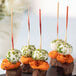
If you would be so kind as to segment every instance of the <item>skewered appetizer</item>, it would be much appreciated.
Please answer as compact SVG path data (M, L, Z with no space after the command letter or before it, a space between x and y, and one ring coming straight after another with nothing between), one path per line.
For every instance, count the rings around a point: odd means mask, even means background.
M74 66L73 62L74 60L72 56L71 57L72 50L72 46L68 43L65 42L65 41L58 39L59 40L55 40L51 42L51 47L53 51L50 52L49 55L51 58L51 65L53 66L62 67L64 70L65 74L68 74L72 72L73 70L73 66Z
M30 63L33 59L32 58L32 52L36 49L34 45L27 45L29 46L25 46L22 48L22 52L21 63L23 64L22 67L22 72L25 73L32 73L33 70L32 69L29 64L29 61Z
M33 76L46 76L46 71L48 70L49 66L48 62L45 61L48 59L48 52L46 50L40 49L36 49L34 52L33 50L32 57L34 59L31 63L30 61L29 63L32 69L33 68L34 69L33 74Z
M2 69L5 70L6 70L6 75L9 76L21 76L21 71L20 64L21 64L19 60L20 60L21 54L22 53L18 50L9 50L7 55L5 59L3 59L1 66Z
M39 9L39 15L40 29L40 49L37 49L32 52L32 58L35 59L31 62L29 62L29 63L32 69L33 67L34 70L32 76L46 76L46 71L48 70L49 66L48 62L45 61L48 59L48 52L47 51L42 49L42 35L41 22L41 9Z
M22 72L25 73L32 73L33 69L30 67L29 62L31 62L33 60L32 57L32 52L36 49L34 45L30 45L30 23L29 10L28 11L28 46L26 46L22 47L22 54L21 61L23 65L22 66Z
M51 66L53 66L61 68L62 71L63 69L64 73L62 74L67 75L68 75L72 73L74 65L73 61L74 61L73 57L71 56L72 50L72 46L68 43L67 42L67 35L68 21L68 7L67 5L66 19L66 28L65 37L65 41L61 40L58 38L59 28L59 1L57 4L57 40L52 41L51 44L51 49L54 50L50 52L49 55L51 58L51 62L50 60Z
M19 50L15 49L14 50L14 46L13 33L13 9L11 7L11 39L12 45L12 49L8 51L8 53L5 59L3 59L1 66L2 69L5 70L6 70L6 76L21 76L21 71L20 64L21 64L19 60L20 60L21 56L21 52Z

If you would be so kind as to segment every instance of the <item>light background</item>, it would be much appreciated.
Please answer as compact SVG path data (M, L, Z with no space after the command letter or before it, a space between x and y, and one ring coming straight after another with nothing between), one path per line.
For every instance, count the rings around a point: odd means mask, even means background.
M34 9L34 11L38 13L38 9L40 8L44 11L42 12L43 14L44 15L56 17L57 13L56 15L57 9L56 11L57 7L57 2L59 1L60 5L60 9L59 7L60 11L60 17L64 17L66 14L65 10L66 12L66 7L68 4L69 8L69 17L74 17L75 19L76 15L76 9L75 11L76 4L76 0L34 0L32 1L32 5Z
M42 45L44 49L48 50L48 53L51 49L50 46L50 42L55 39L56 39L57 35L56 31L57 21L57 0L33 0L29 0L30 2L28 6L32 7L31 8L30 12L30 16L31 32L31 38L30 43L35 45L38 49L39 47L39 38L40 40L39 35L40 37L39 32L39 7L42 11ZM68 41L73 47L73 53L72 53L75 58L76 56L75 57L76 51L76 46L75 48L76 42L75 43L76 39L76 38L75 34L76 30L75 31L76 25L76 16L75 12L76 14L75 6L76 0L59 0L60 7L59 10L60 8L59 14L60 12L59 21L59 38L64 39L65 37L65 32L66 16L66 7L68 4L69 8L69 17L68 32ZM19 14L15 14L13 18L14 26L14 36L15 48L20 49L21 51L21 47L24 45L27 45L28 30L27 26L28 26L27 16L27 12L26 11L24 12ZM4 16L4 19L0 21L0 25L2 25L0 29L0 56L6 57L5 56L8 50L9 49L11 48L10 44L11 44L10 40L11 40L10 32L11 28L10 27L11 23L10 18L11 18L10 16L6 16L5 18ZM23 0L22 3L20 5L24 4L24 2ZM26 1L25 1L26 4L28 2ZM26 9L26 6L22 6L25 7ZM16 8L17 10L17 7ZM9 35L6 35L7 34Z
M57 18L56 20L57 14L57 1L55 0L33 0L31 7L32 5L32 12L30 12L31 29L31 44L37 45L36 46L38 49L39 47L39 17L38 19L39 11L38 11L40 7L42 11L42 33L43 31L42 36L42 45L44 49L48 50L48 52L51 51L50 44L51 41L57 38L56 28L57 24ZM60 8L59 14L60 12L59 16L60 14L59 23L59 38L64 39L65 39L65 31L66 25L65 27L66 23L66 7L68 4L69 8L69 18L68 31L68 35L67 39L68 38L67 42L69 42L73 47L73 52L72 54L75 59L76 55L76 50L75 52L76 48L75 46L76 44L76 35L75 37L76 29L75 31L76 27L76 20L75 22L76 18L76 13L75 15L76 11L75 8L76 4L75 6L76 1L74 0L59 0L60 7L59 10ZM27 22L27 14L25 14L25 17L24 15L22 22L23 20L23 25L22 23L23 27L22 25L21 30L22 28L21 33L19 37L18 43L16 43L17 48L22 48L20 47L26 44L27 44L27 38L28 34L27 36L28 33L27 32L28 30L27 25L28 27ZM25 31L24 29L25 27Z

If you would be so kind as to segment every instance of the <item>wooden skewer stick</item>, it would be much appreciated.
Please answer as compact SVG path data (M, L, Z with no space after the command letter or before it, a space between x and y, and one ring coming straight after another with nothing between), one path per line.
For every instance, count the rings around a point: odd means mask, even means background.
M59 29L59 1L57 4L57 39L58 41L58 37Z
M68 8L70 7L67 6L66 18L66 27L65 38L65 42L67 42L67 34L68 22Z
M28 11L28 45L30 45L30 22L29 13L29 9Z
M41 9L39 9L39 17L40 29L40 50L42 47L42 33L41 22Z
M13 8L11 8L11 35L12 47L13 51L14 49L14 45L13 34Z

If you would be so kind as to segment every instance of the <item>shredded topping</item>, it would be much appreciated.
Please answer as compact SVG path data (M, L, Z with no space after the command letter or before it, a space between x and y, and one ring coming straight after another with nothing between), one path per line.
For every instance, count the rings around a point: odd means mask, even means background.
M9 50L7 56L6 57L9 62L14 63L18 62L20 60L21 56L21 52L20 51L15 49L16 50Z
M35 49L37 50L33 51L32 56L33 59L38 60L44 60L44 61L48 59L48 52L46 50L40 49Z
M22 51L22 55L26 57L32 57L32 52L36 49L34 45L30 45L28 46L24 46L21 51Z
M64 41L59 39L57 40L55 40L51 42L51 49L54 50L59 51L57 52L61 53L65 55L66 54L70 54L72 51L72 46Z

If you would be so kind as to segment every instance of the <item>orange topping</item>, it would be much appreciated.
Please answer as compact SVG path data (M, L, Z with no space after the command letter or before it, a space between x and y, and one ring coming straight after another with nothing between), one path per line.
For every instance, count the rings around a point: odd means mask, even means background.
M4 71L5 70L15 69L19 67L21 63L19 62L18 62L15 64L14 64L10 62L6 59L5 58L2 62L1 67Z
M29 62L33 60L31 57L26 57L22 56L21 59L20 59L23 64L29 64Z
M70 55L66 55L67 61L66 59L66 63L72 63L74 60L72 56Z
M66 62L66 57L64 55L60 54L58 54L57 59L59 62L64 63Z
M54 59L57 57L58 53L57 51L51 51L49 54L50 57Z
M32 62L29 62L30 66L34 69L47 70L48 70L49 66L49 64L47 62L43 61L37 61L33 60Z
M49 56L53 59L57 59L59 62L64 63L72 63L74 60L72 56L70 55L65 55L61 54L56 51L51 51L49 54Z
M60 54L57 56L57 60L62 63L72 63L74 59L73 58L71 55L64 55Z

